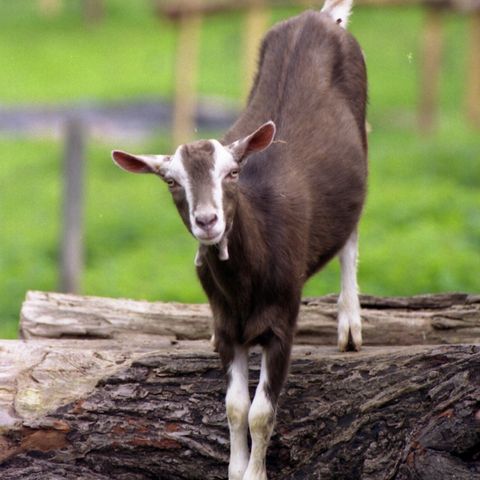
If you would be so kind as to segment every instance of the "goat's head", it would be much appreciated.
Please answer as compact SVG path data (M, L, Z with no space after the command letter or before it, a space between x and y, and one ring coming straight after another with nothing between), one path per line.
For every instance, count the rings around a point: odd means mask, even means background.
M204 245L211 245L219 243L232 224L238 197L238 179L249 155L265 149L272 143L275 133L275 124L271 121L264 124L251 134L228 145L222 145L218 140L201 140L178 147L174 155L136 155L116 150L112 152L113 159L117 165L128 172L157 174L167 183L177 208L184 222L192 234Z

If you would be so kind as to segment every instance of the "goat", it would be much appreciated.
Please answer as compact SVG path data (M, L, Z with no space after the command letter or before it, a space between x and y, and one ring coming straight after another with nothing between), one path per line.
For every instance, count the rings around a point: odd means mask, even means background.
M303 283L338 254L341 266L341 293L339 297L338 348L359 350L362 344L360 310L356 283L357 228L366 193L367 145L365 118L367 89L364 59L358 43L345 29L352 0L328 0L321 12L309 11L274 26L263 41L257 75L245 110L221 141L202 140L179 146L173 155L133 155L119 150L112 153L115 163L129 172L158 174L168 185L175 204L184 223L200 244L196 257L197 273L213 312L215 345L227 377L226 409L230 435L229 480L266 480L266 451L273 429L279 395L286 378ZM260 379L252 403L248 387L248 351L254 344L262 347ZM252 442L249 455L247 437L249 428Z

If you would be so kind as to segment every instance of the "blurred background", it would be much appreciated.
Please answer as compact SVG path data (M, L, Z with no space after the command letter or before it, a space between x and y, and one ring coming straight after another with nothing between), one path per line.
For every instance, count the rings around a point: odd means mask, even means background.
M242 107L254 67L258 39L269 25L305 10L312 2L207 0L203 1L97 0L0 0L0 338L15 338L21 303L28 289L73 291L93 295L167 301L202 302L206 300L195 277L193 262L196 245L183 226L162 182L151 176L131 176L114 167L109 152L115 148L142 153L171 153L175 142L203 138L220 137ZM407 295L429 292L454 291L478 292L480 288L480 7L477 0L420 2L408 0L360 0L348 26L365 50L369 75L370 175L368 200L361 224L359 278L361 292L378 295ZM338 291L339 279L336 261L308 283L303 294L310 297Z

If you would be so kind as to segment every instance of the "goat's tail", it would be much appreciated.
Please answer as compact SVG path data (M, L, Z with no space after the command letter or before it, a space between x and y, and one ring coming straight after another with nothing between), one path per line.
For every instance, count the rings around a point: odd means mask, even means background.
M351 13L352 3L353 5L353 0L326 0L324 5L321 11L327 14L336 22L340 24L343 28L347 28L348 19Z

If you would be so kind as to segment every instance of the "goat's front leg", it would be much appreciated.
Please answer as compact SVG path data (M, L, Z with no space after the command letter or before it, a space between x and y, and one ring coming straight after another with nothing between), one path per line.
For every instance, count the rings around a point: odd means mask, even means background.
M339 255L341 270L341 292L338 301L338 347L340 351L344 351L350 348L359 351L362 345L362 334L361 327L360 306L358 296L357 273L358 238L357 229L351 235ZM352 344L349 346L349 341L350 335Z
M226 398L226 408L230 434L230 458L228 474L229 480L242 480L245 471L247 467L249 454L247 441L248 429L248 414L251 402L248 387L248 350L243 347L236 346L234 349L233 359L228 367L227 374L227 380L228 384Z
M249 412L248 418L252 442L250 459L243 480L267 480L266 463L266 452L273 431L278 398L287 374L290 357L291 341L283 341L274 336L264 348L262 358L260 378L252 405Z

